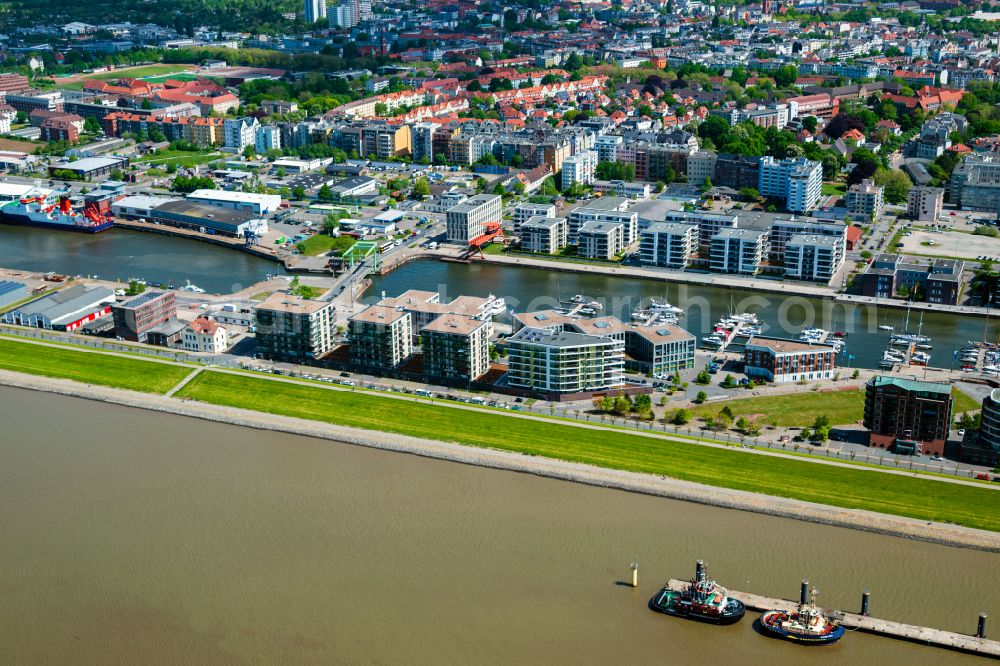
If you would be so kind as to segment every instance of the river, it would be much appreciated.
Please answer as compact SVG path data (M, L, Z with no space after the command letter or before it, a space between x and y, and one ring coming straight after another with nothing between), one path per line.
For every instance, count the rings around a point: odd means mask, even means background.
M29 271L50 271L74 275L96 275L103 279L124 281L132 277L159 283L183 286L186 280L212 293L232 293L264 279L267 275L285 272L280 264L234 250L195 240L121 229L114 229L97 234L57 231L0 224L0 266Z
M830 648L804 648L757 635L749 618L732 627L715 627L652 613L645 605L663 579L692 575L694 559L705 558L713 575L726 585L776 596L795 596L801 577L810 578L827 605L856 609L863 589L870 588L875 615L971 633L981 610L1000 618L1000 556L481 468L4 387L0 391L0 530L1 664L95 664L570 663L879 664L883 666L981 663L981 658L855 633ZM631 560L640 562L640 588L620 587Z
M375 279L363 298L367 301L377 300L383 291L392 296L408 289L440 290L447 299L461 294L485 296L491 293L505 297L509 306L520 312L556 306L559 301L581 293L604 304L604 312L626 320L641 299L664 298L688 311L680 324L700 338L708 334L714 322L733 311L756 313L765 325L765 334L796 338L803 327L812 326L848 333L846 351L854 359L838 358L839 364L875 368L888 342L888 333L878 329L878 325L892 325L898 333L906 330L907 312L899 309L870 307L792 295L759 293L734 289L581 273L570 273L530 268L473 263L466 264L421 260L404 265L386 276ZM974 340L996 340L1000 332L1000 321L943 313L925 313L922 319L922 333L933 338L932 366L949 368L953 352ZM920 325L920 314L914 313L909 316L909 327L914 333Z

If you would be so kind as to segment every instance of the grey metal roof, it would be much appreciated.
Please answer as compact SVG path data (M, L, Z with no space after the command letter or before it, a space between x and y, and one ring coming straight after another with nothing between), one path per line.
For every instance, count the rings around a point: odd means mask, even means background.
M50 321L56 321L66 316L80 311L96 302L114 300L114 294L112 290L103 286L78 284L42 297L20 307L18 311L27 316L41 316Z

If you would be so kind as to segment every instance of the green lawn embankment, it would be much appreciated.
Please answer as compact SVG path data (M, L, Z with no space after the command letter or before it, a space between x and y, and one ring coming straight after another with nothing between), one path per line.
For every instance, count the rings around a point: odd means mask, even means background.
M29 374L66 379L92 384L153 393L165 393L190 373L192 368L118 356L105 353L90 353L67 348L0 339L0 368Z
M303 384L270 381L260 378L203 371L176 395L209 403L349 426L541 456L611 468L660 475L716 486L941 522L951 522L1000 532L1000 514L996 491L930 480L758 455L638 435L611 429L584 429L570 425L408 401L361 392L335 391Z

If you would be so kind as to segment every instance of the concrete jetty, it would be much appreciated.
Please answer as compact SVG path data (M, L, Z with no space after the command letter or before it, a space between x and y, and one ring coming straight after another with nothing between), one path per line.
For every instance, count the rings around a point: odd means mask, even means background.
M990 640L971 635L967 635L926 627L921 627L849 612L831 610L831 615L845 628L912 642L996 658L1000 658L1000 641ZM743 602L748 609L761 612L773 609L790 611L798 608L798 602L786 599L770 598L746 592L727 589L729 596ZM689 586L689 581L670 579L665 586L670 590L679 591Z

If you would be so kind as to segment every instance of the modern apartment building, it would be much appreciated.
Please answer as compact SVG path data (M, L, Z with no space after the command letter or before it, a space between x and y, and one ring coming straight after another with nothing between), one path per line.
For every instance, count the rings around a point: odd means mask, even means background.
M306 24L310 25L325 18L327 14L326 0L305 0L304 7L304 19Z
M229 118L225 119L223 127L224 135L224 143L225 147L233 149L238 152L242 151L248 146L256 146L256 140L259 123L255 117L245 117L243 118Z
M739 215L727 213L716 213L700 211L671 211L664 214L664 222L676 222L694 224L698 226L697 245L698 249L707 254L712 242L712 238L723 230L737 228L739 224Z
M577 183L588 185L593 183L598 160L598 153L590 149L566 158L562 161L561 180L561 187L564 191Z
M816 208L821 195L822 177L822 166L820 162L801 158L791 158L780 160L767 156L760 159L758 189L763 196L779 198L785 201L785 208L792 212L806 212Z
M490 327L487 321L463 315L446 314L439 317L420 331L423 366L423 372L428 381L448 383L453 382L470 382L485 374L489 367L489 335Z
M767 243L768 231L734 228L727 228L712 237L709 256L709 266L713 271L749 275L754 275L760 271L762 263L767 255Z
M915 186L910 189L907 201L907 215L911 220L937 223L943 210L944 189L926 186Z
M876 185L873 180L867 179L853 185L846 191L845 202L849 215L862 221L870 221L880 214L884 205L884 191L883 187Z
M698 248L698 226L694 224L675 222L655 222L640 233L640 260L642 265L676 269L687 268Z
M455 243L466 243L484 233L488 223L500 223L502 215L502 199L499 195L481 194L469 198L464 202L447 210L446 214L447 234L447 241Z
M743 356L746 376L776 383L785 383L832 378L835 371L836 352L832 345L814 344L792 340L755 336L745 347Z
M894 450L899 453L915 453L942 454L950 430L952 417L952 399L950 384L921 381L887 376L877 376L867 381L864 414L864 427L869 430L869 446Z
M333 346L334 307L331 302L307 299L285 292L275 292L255 308L254 315L257 355L265 359L293 362L300 362L317 359L331 350Z
M548 217L552 218L556 216L556 207L551 204L541 204L526 202L517 205L514 209L512 215L512 220L515 232L520 232L521 225L525 222L534 217Z
M164 292L149 291L112 306L112 314L114 322L114 329L116 337L131 341L146 342L149 330L176 317L176 300L174 292Z
M280 150L282 146L281 143L281 133L280 128L274 125L258 125L255 136L255 151L259 154L264 154L271 150Z
M793 236L787 244L784 254L785 277L825 283L830 282L843 265L845 255L844 246L840 239L834 237L802 234Z
M848 227L840 221L791 216L787 219L776 219L771 223L769 233L769 253L773 264L782 264L785 260L785 248L788 242L796 235L809 235L829 237L837 240L842 247L846 249Z
M715 183L716 171L716 164L719 156L713 151L701 150L688 157L687 182L700 187L707 179Z
M713 184L732 188L738 190L744 188L759 188L759 184L761 168L761 158L757 157L724 153L717 155L715 166L715 176L712 180ZM705 181L697 182L691 181L689 176L689 182L700 186Z
M403 310L382 305L373 305L349 318L350 350L350 362L357 369L367 372L381 372L395 369L411 356L413 351L412 339L411 316Z
M583 225L588 222L603 222L619 224L623 227L623 241L625 248L637 240L638 224L638 214L628 210L630 204L629 200L622 197L603 197L588 202L571 211L567 217L569 228L569 243L576 243L578 232Z
M610 338L568 332L526 327L506 339L509 369L506 381L510 386L548 394L567 394L603 391L623 387L624 341Z
M535 216L522 224L520 229L521 247L522 251L550 254L557 254L559 250L567 245L568 224L565 218Z
M970 154L962 163L955 167L949 183L949 199L952 204L957 204L964 210L986 211L992 213L1000 213L1000 156L993 154Z
M581 226L578 231L578 245L577 254L583 257L596 259L613 260L622 252L625 246L624 239L624 228L621 223L611 222L589 221Z

